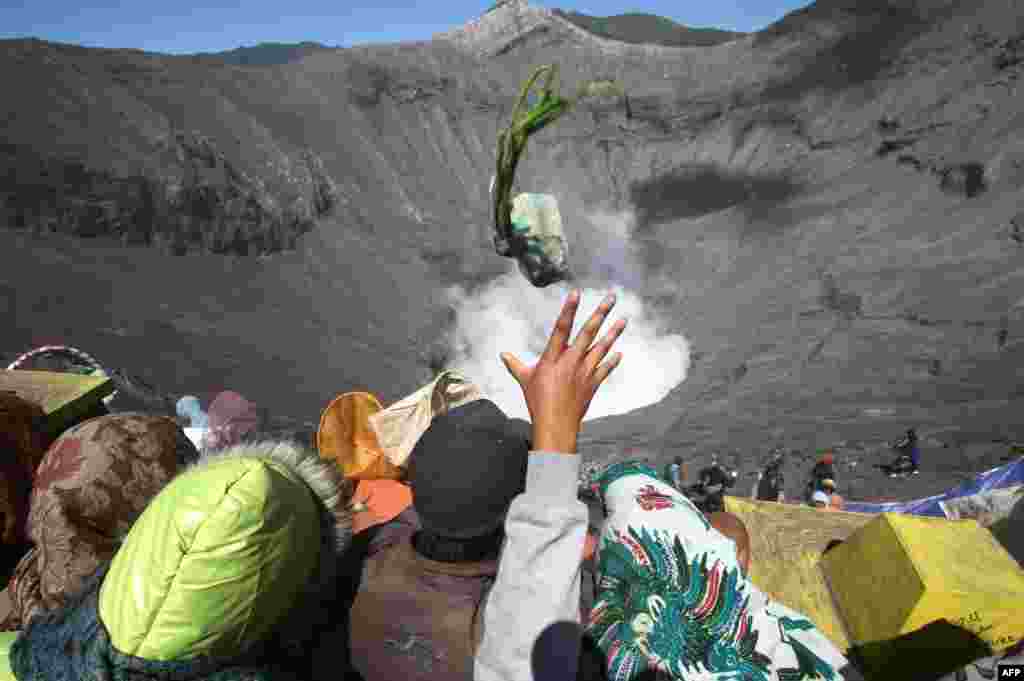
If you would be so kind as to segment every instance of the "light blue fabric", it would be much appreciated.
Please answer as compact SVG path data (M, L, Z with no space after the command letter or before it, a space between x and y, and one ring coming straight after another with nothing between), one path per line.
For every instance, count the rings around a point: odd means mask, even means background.
M203 411L199 400L195 396L187 395L178 400L176 407L176 412L179 417L190 419L190 426L196 428L208 428L208 417L207 413Z

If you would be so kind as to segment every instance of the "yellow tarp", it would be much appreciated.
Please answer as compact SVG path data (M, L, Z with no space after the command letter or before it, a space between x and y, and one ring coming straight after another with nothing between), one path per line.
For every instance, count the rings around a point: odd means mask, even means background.
M872 515L820 510L806 506L749 500L725 496L726 510L738 516L746 524L751 540L751 561L750 576L755 585L772 598L806 615L841 650L848 650L850 642L839 618L820 567L820 556L832 540L844 540L872 519Z
M851 642L857 645L868 664L880 668L890 665L897 650L890 642L914 640L917 649L943 650L950 646L937 640L943 630L958 632L966 640L998 652L1006 649L1024 637L1024 572L987 530L973 520L950 520L898 514L885 514L878 516L822 558L822 566Z
M76 418L92 409L105 397L114 392L115 387L111 379L105 376L85 376L76 374L44 371L12 370L1 370L0 375L0 391L13 391L20 397L39 404L47 416L47 425L51 434L56 435L73 422Z

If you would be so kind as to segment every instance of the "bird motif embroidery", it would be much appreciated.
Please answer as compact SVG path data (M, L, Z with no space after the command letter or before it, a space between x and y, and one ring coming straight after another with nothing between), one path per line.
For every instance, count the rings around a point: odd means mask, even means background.
M726 567L721 560L710 559L707 553L689 557L679 538L665 531L630 528L625 532L617 531L602 547L597 599L586 628L605 654L609 681L625 681L648 669L671 679L684 679L711 674L717 679L736 681L768 681L773 678L770 659L756 649L760 632L755 628L748 586L738 567ZM777 622L783 643L792 647L799 667L779 670L779 680L786 681L838 678L830 666L789 633L814 627L808 620L780 617Z

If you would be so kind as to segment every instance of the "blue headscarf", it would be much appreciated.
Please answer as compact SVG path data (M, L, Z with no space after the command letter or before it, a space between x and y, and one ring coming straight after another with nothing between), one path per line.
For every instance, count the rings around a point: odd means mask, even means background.
M199 400L195 396L187 395L178 400L176 407L176 412L179 417L190 419L190 426L196 428L208 428L208 417L207 413L203 411Z

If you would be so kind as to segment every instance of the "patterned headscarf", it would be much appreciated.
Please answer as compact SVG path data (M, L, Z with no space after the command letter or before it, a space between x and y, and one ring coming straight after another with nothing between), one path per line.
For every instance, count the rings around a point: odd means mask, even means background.
M840 681L838 670L847 664L840 651L806 617L766 597L742 572L734 542L722 535L685 496L658 478L656 471L641 463L623 462L609 467L593 481L592 489L600 495L608 512L598 553L599 582L587 629L604 655L609 681L631 681L655 672L659 679L683 680L697 678L760 681L801 678Z
M18 629L37 613L59 607L99 565L113 556L120 542L142 510L183 465L198 459L198 452L173 419L132 413L107 415L91 419L63 433L47 451L35 474L27 523L27 535L34 545L18 564L8 588L14 610L0 629Z

